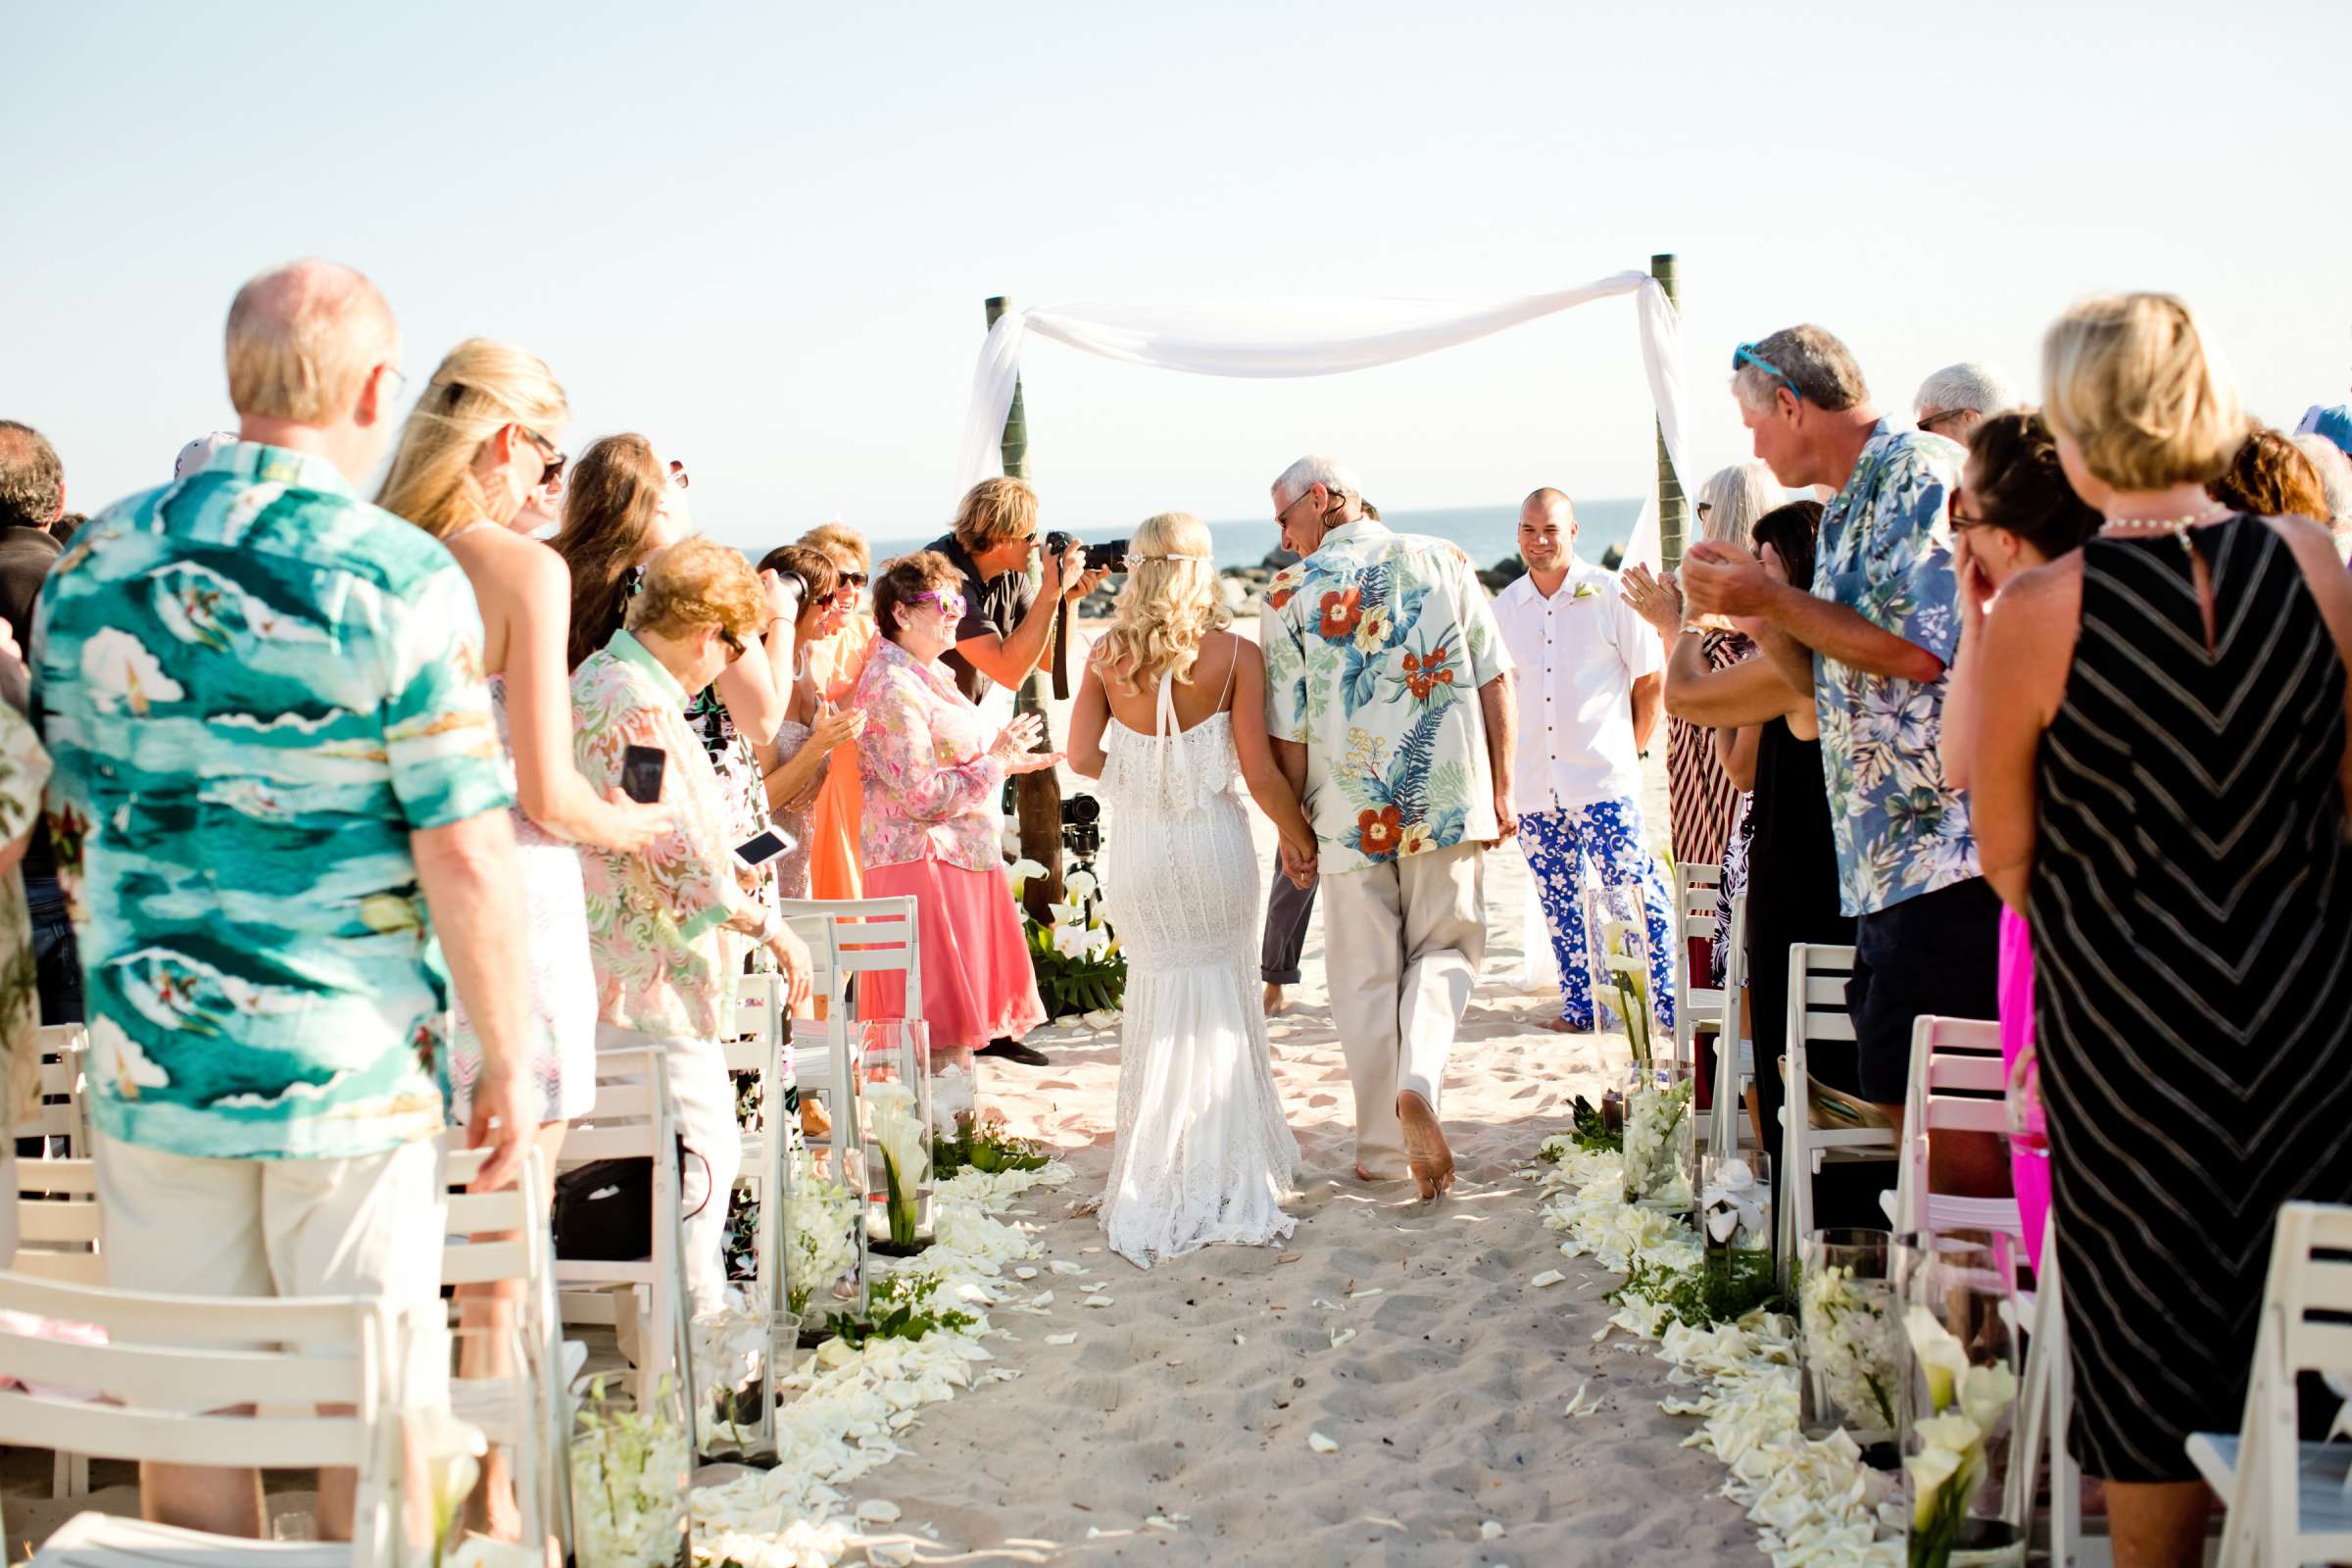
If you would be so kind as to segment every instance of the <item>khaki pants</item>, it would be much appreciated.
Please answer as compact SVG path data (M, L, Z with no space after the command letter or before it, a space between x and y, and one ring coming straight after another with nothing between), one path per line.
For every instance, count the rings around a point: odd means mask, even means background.
M1395 1102L1399 1091L1413 1090L1438 1111L1446 1065L1484 955L1486 936L1482 845L1468 843L1356 870L1323 875L1326 962L1333 1015L1341 1036L1356 1105L1357 1162L1375 1178L1392 1179L1407 1174L1405 1152Z

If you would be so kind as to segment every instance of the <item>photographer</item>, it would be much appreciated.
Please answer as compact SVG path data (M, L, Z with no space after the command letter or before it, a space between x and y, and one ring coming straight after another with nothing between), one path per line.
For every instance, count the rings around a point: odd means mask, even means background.
M963 496L951 534L929 546L960 573L965 610L944 661L966 699L982 704L994 688L1017 689L1046 655L1057 606L1082 599L1103 580L1108 569L1084 570L1084 547L1072 541L1062 552L1044 554L1042 582L1032 583L1026 569L1031 550L1045 547L1038 526L1038 497L1027 481L1006 477L982 480Z

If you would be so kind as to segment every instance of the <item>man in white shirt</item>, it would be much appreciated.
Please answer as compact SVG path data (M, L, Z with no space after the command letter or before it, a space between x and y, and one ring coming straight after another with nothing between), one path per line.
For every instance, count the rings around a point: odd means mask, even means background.
M1652 1011L1660 1030L1673 1029L1672 903L1663 867L1650 847L1641 805L1640 755L1659 721L1662 706L1662 651L1656 634L1620 600L1616 573L1579 562L1572 551L1578 526L1569 497L1546 486L1523 502L1517 540L1529 571L1495 596L1494 610L1510 659L1518 670L1515 791L1524 852L1535 878L1561 974L1562 1013L1549 1027L1564 1032L1589 1032L1595 1022L1586 924L1586 886L1639 885L1644 891Z

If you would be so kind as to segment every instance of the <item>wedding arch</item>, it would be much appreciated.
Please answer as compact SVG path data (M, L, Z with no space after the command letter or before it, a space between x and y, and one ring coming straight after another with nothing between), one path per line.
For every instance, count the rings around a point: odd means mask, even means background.
M1505 299L1454 300L1373 297L1219 297L1142 301L1084 301L1006 312L990 329L979 356L959 460L957 492L1000 470L999 442L1014 396L1025 339L1032 333L1102 358L1197 374L1248 378L1317 377L1385 366L1477 339L1599 299L1635 295L1642 365L1670 463L1686 488L1696 481L1685 454L1686 427L1679 315L1658 279L1643 270L1627 270L1560 291ZM1625 561L1659 561L1657 505L1654 488L1625 551Z

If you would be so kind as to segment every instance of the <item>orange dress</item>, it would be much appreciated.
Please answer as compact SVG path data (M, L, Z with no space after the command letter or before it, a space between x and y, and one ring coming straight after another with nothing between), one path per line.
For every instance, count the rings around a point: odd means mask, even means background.
M830 753L827 774L810 810L809 896L821 900L850 900L861 897L859 851L862 788L856 746L841 746ZM859 611L835 634L808 645L808 672L823 697L836 705L849 704L879 630L870 614Z

